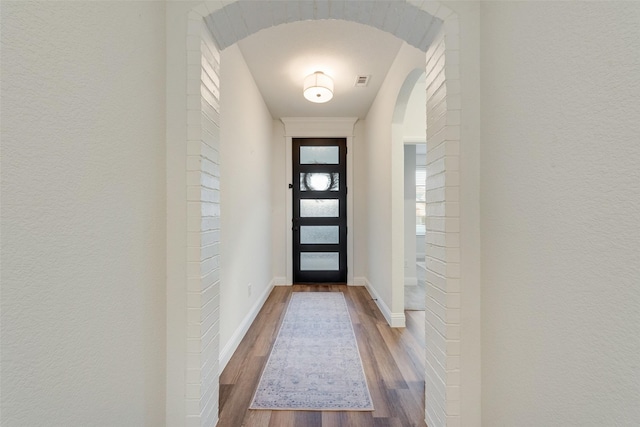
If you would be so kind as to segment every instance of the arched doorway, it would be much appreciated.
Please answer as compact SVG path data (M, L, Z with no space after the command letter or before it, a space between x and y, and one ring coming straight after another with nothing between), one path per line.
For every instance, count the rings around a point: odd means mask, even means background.
M403 191L394 191L392 209L394 209L393 235L398 241L395 246L404 248L403 256L394 256L394 287L398 287L396 293L403 295L404 310L424 310L425 291L423 276L418 287L417 254L420 254L420 260L424 266L425 256L424 249L417 251L416 246L424 247L424 232L418 243L416 220L416 145L426 151L426 93L424 69L420 68L412 71L408 74L399 92L394 109L392 131L393 156L398 158L392 161L392 174L394 182L403 183ZM421 187L424 191L424 182ZM423 203L419 206L424 207Z
M216 326L220 322L216 292L204 292L215 287L218 279L216 263L201 253L201 238L216 239L220 206L217 201L205 201L200 195L204 188L201 182L216 178L216 159L205 158L202 146L215 150L219 143L215 128L219 123L216 89L219 85L220 51L248 35L270 26L306 19L341 19L373 26L394 35L425 52L427 83L427 120L429 124L432 156L433 179L426 184L434 193L427 215L434 228L433 250L428 257L428 286L432 288L431 314L426 320L427 344L433 351L427 353L426 387L427 401L425 418L429 425L444 425L459 419L460 409L459 393L460 373L455 361L459 356L460 343L459 326L460 319L459 306L454 303L459 292L459 230L454 227L459 214L457 206L448 195L457 193L457 185L447 174L458 171L459 124L446 120L451 109L460 109L460 105L447 104L447 90L449 86L458 88L457 59L447 64L447 36L458 36L457 17L448 8L430 2L418 7L408 3L393 1L359 2L332 2L319 0L314 2L235 2L225 5L215 2L200 5L190 12L187 39L187 175L187 277L186 296L188 315L171 325L172 330L185 330L184 365L184 385L186 401L180 402L178 395L167 398L167 407L183 405L188 425L214 425L217 420L218 379L217 358L219 347L217 343ZM184 346L179 342L168 342L168 348ZM456 25L442 25L447 22L456 21Z

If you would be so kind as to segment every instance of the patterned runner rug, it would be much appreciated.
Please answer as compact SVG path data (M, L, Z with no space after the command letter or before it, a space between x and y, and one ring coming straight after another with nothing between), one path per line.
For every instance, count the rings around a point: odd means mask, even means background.
M372 411L373 407L348 310L344 296L341 292L300 292L292 294L284 319L259 383L250 409L336 411Z

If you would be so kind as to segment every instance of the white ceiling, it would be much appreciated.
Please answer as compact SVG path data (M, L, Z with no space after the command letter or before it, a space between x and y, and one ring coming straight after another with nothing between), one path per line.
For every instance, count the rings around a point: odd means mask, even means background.
M402 43L400 39L385 32L366 25L340 20L321 20L317 21L302 21L276 26L258 32L238 42L240 49L273 117L365 117ZM334 79L334 99L324 104L315 104L303 99L302 90L304 77L316 71L322 71ZM356 75L371 75L368 87L354 87Z

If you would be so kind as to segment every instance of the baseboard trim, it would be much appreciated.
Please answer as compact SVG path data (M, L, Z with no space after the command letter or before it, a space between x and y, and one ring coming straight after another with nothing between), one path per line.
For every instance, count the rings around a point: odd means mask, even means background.
M274 277L273 282L274 282L274 286L290 286L292 285L287 283L287 278L285 277Z
M381 312L385 318L390 327L395 328L402 328L406 326L406 320L405 316L404 311L400 313L393 313L382 299L375 289L368 280L369 279L364 278L365 282L365 286L367 290L376 303Z
M219 372L221 373L224 369L234 353L261 309L277 282L277 278L273 278L265 290L251 308L241 323L235 331L228 342L221 351L219 357Z
M353 279L353 283L349 285L354 286L366 286L366 279L363 277L354 277Z

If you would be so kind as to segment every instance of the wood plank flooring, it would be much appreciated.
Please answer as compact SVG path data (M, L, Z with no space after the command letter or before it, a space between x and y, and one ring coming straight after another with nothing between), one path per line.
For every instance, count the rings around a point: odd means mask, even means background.
M295 285L291 287L275 287L271 294L220 377L220 427L402 427L415 426L424 427L424 312L407 311L407 328L390 328L372 299L364 287L348 287L344 285ZM375 409L373 412L285 411L253 410L248 409L262 371L265 365L292 292L343 292L348 306Z

